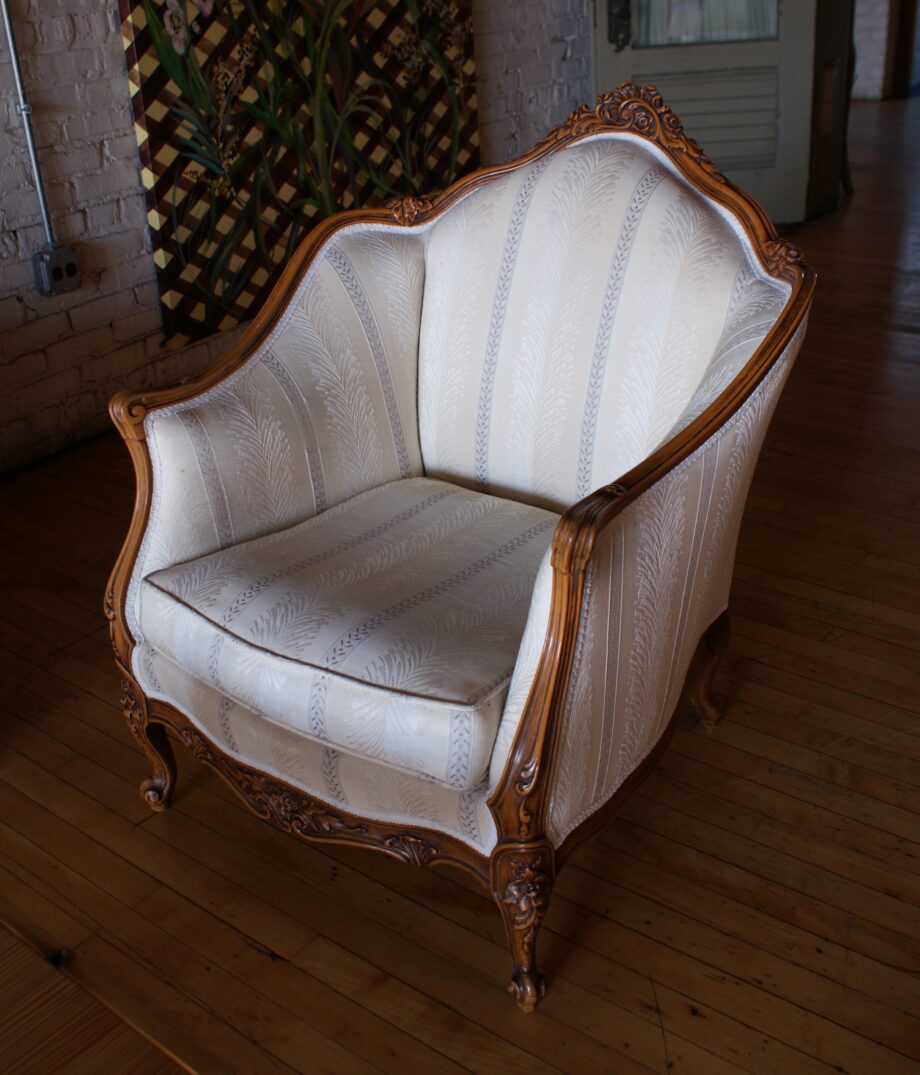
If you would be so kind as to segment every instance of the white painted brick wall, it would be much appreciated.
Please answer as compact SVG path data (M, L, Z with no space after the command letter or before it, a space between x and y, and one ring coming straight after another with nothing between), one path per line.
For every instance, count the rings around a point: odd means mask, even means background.
M590 14L587 0L473 0L473 13L482 161L485 165L504 161L526 152L555 125L579 105L592 100Z
M11 469L108 427L107 400L121 385L152 386L197 373L230 342L226 334L182 350L164 350L160 344L162 328L149 244L116 0L11 0L10 6L54 227L58 239L75 243L84 277L81 289L55 298L44 298L32 287L31 253L45 241L20 121L14 106L14 86L7 41L0 40L0 368L0 469Z
M20 122L13 103L13 81L6 41L0 42L0 459L0 470L14 468L108 427L107 401L118 386L156 386L198 372L229 344L228 333L180 351L160 347L161 324L132 123L116 0L9 0L56 235L76 245L84 279L79 291L44 299L33 289L30 257L44 240ZM570 110L591 97L588 0L473 0L483 162L494 163L526 151Z
M853 97L864 99L880 99L891 94L892 61L894 43L893 38L896 29L896 10L899 0L855 0L854 17L854 39L856 50L856 64Z

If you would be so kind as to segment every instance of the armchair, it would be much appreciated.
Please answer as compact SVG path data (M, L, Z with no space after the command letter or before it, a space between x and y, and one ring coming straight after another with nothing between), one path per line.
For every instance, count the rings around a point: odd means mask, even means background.
M681 703L715 725L712 677L727 640L726 605L742 508L766 426L802 340L815 277L794 248L779 239L761 209L720 175L652 88L627 84L580 109L521 160L475 172L435 198L408 198L380 209L341 213L316 228L294 256L267 304L223 359L190 385L116 395L111 410L137 469L136 509L105 598L128 722L152 769L141 791L153 809L166 807L176 779L168 731L222 774L257 814L302 838L372 848L416 865L460 866L488 888L505 922L513 964L511 990L526 1011L543 995L535 944L557 871L570 850L606 818L654 763Z

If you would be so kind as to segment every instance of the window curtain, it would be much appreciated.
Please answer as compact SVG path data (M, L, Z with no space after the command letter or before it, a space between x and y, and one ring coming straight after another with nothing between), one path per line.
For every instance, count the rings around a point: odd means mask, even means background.
M687 43L752 40L776 37L778 29L778 0L636 0L637 18L637 43L641 46L656 46Z

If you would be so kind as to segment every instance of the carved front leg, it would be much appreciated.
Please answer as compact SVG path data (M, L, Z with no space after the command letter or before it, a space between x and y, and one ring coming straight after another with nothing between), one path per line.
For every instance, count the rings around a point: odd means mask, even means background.
M714 728L721 719L722 711L715 698L713 684L715 673L727 649L730 635L729 613L725 611L713 622L701 638L688 673L685 690L685 701L708 728Z
M145 697L133 681L125 678L121 680L123 693L122 704L125 717L134 737L144 752L152 768L152 776L142 782L140 787L141 795L153 810L162 811L169 803L175 783L176 769L173 752L163 724L149 722Z
M554 875L553 849L547 844L522 844L503 847L494 852L491 861L492 894L502 914L511 951L513 970L509 990L516 997L518 1005L525 1012L532 1012L545 992L544 980L536 966L536 939L549 901Z

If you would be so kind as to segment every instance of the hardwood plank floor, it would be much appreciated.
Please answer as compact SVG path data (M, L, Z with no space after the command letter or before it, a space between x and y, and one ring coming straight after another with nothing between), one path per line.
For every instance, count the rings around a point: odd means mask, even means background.
M551 988L538 1013L523 1017L504 992L508 963L501 923L489 900L462 876L415 870L356 851L307 848L252 818L217 778L180 750L180 790L172 810L154 816L136 795L145 768L118 712L118 686L100 613L102 589L131 511L132 482L126 455L114 436L97 439L7 480L0 490L0 684L0 895L5 916L49 949L67 945L75 954L66 972L202 1075L274 1072L680 1073L684 1075L895 1075L920 1072L920 100L854 105L850 140L856 195L843 209L796 230L793 236L819 271L819 290L808 336L768 437L745 519L733 589L734 635L718 682L729 706L716 732L683 723L660 765L607 828L578 850L560 876L540 945Z
M0 927L0 1071L6 1075L168 1075L180 1075L181 1069L114 1015L112 1011L56 971L27 944Z

